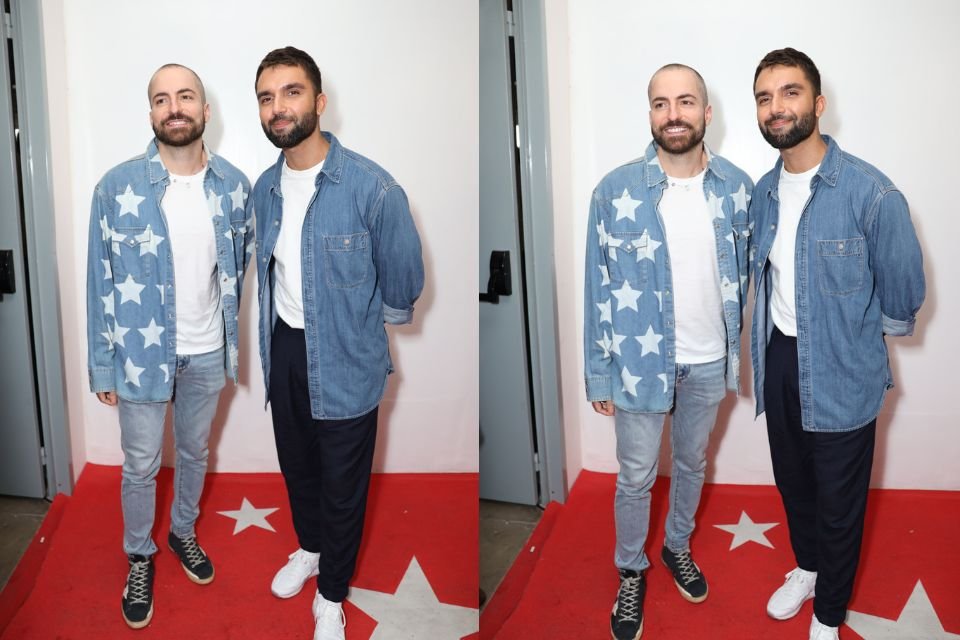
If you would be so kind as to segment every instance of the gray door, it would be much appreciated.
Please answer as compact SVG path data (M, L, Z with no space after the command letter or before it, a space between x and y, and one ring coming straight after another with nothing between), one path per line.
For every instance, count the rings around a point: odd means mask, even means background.
M15 293L3 293L0 302L0 388L0 494L40 498L45 496L43 465L41 461L41 444L28 290L25 271L23 223L21 211L15 115L12 97L13 82L8 48L4 36L0 50L0 252L11 252L12 263L15 279Z
M517 154L508 30L508 15L504 0L480 0L480 292L487 291L491 251L509 251L512 294L499 297L498 303L480 302L479 324L480 336L480 498L533 505L538 503L538 489L528 356L517 188Z

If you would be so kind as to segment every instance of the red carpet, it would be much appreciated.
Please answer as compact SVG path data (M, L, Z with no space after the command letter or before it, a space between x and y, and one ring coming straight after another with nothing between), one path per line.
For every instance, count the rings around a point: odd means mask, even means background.
M127 568L123 553L118 467L87 465L62 515L62 519L35 578L35 586L3 633L2 640L139 638L260 640L312 638L313 622L309 607L316 589L307 588L290 600L279 600L269 593L271 577L297 546L282 478L277 474L209 474L197 527L198 538L216 565L216 579L206 587L191 583L166 545L172 489L172 470L162 468L158 485L158 521L153 535L160 549L156 557L155 614L149 627L135 632L126 627L120 613L120 599ZM444 621L457 615L463 636L475 640L478 573L476 552L478 541L477 474L376 474L372 480L363 545L352 586L367 596L364 603L384 603L379 609L370 604L362 611L350 601L345 604L347 640L400 637L389 629L392 620L372 618L392 606L409 626L420 620ZM399 595L417 590L402 586L413 583L418 565L428 584L419 588L433 608L419 613L398 609ZM254 508L262 509L263 522L276 531L253 525L234 533L238 521L217 512L240 510L244 497ZM9 589L0 594L0 612L11 606ZM462 622L472 612L473 622Z
M766 617L765 602L794 564L780 498L774 487L706 485L691 547L711 586L708 600L696 606L683 600L659 559L670 478L659 478L654 491L648 552L652 557L645 606L644 640L806 639L813 606L808 601L793 620L779 622ZM861 565L847 623L841 629L842 640L943 640L960 638L960 556L955 549L960 538L960 492L875 490L871 492ZM615 475L582 472L558 517L511 616L502 624L483 615L481 638L501 640L541 638L580 640L609 637L609 614L618 585L613 562L614 541L613 502ZM714 525L736 525L744 513L754 523L772 525L748 542ZM773 548L760 544L764 538Z

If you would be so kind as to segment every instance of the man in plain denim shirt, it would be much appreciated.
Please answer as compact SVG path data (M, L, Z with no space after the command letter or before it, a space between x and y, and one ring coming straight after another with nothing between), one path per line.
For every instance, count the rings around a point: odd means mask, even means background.
M210 428L227 371L236 384L238 372L238 313L244 270L254 247L248 178L204 145L202 137L210 112L202 82L192 70L175 63L161 67L149 81L150 120L156 137L143 153L109 170L96 187L91 211L87 279L87 325L90 386L102 403L118 406L121 445L124 455L121 488L124 528L123 544L130 568L122 600L122 614L131 628L145 627L153 616L153 554L158 550L151 537L155 517L156 477L160 464L166 408L172 404L176 454L174 493L168 542L191 581L206 585L214 579L214 566L196 541L195 528L207 465Z
M754 89L759 127L764 138L782 154L775 167L758 182L749 211L756 227L753 263L757 296L751 334L758 415L765 410L775 480L785 506L793 551L798 565L768 601L767 614L779 620L793 617L808 598L814 598L809 640L836 640L844 620L858 564L875 441L876 419L886 391L893 385L883 335L911 335L925 291L921 252L905 199L889 179L869 164L841 150L833 139L819 133L819 119L826 107L817 67L804 53L788 48L768 53L755 71Z
M316 623L314 640L343 640L345 622L341 603L346 596L360 544L377 427L377 411L391 366L384 323L409 323L424 281L421 247L403 189L378 165L346 148L317 125L326 105L318 66L308 54L291 46L268 53L256 72L256 90L263 132L282 152L276 164L261 175L254 188L256 223L261 235L257 248L261 356L281 470L285 479L299 546L271 582L271 593L283 599L297 594L309 578L315 575L317 589L312 608Z

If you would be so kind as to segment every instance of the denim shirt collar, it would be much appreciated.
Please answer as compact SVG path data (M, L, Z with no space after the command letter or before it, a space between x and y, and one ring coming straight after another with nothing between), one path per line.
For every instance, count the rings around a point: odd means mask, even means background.
M327 140L330 146L320 172L317 176L315 186L319 186L320 174L324 174L335 183L340 183L343 170L344 154L343 148L336 137L330 132L321 131L321 135ZM280 186L282 175L282 169L285 159L283 152L281 152L274 166L272 179L270 188L272 193L281 194Z
M841 165L842 152L839 146L831 136L824 134L820 134L827 146L827 150L821 161L816 176L831 187L837 187ZM779 178L771 182L766 195L779 202ZM779 176L783 166L783 159L781 155L777 160L772 171L773 176Z
M169 174L160 156L156 138L153 138L148 145L146 152L147 164L147 171L149 182L153 185L168 180ZM207 158L207 167L214 172L220 180L224 180L224 172L219 160L204 142L203 149Z
M667 177L660 164L657 154L657 145L655 141L651 141L648 146L644 157L645 161L644 165L647 176L646 181L648 187L653 187L661 183L666 181ZM708 159L706 170L715 174L721 182L727 180L719 164L715 159L715 156L704 141L703 146Z

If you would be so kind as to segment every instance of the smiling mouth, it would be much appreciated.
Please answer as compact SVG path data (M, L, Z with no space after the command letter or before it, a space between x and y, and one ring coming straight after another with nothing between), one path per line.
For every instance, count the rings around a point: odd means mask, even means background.
M189 121L184 119L174 119L172 120L168 120L165 124L165 126L175 128L181 127L189 125Z
M664 129L664 132L671 135L681 134L686 132L689 128L681 126L682 127L668 127Z

